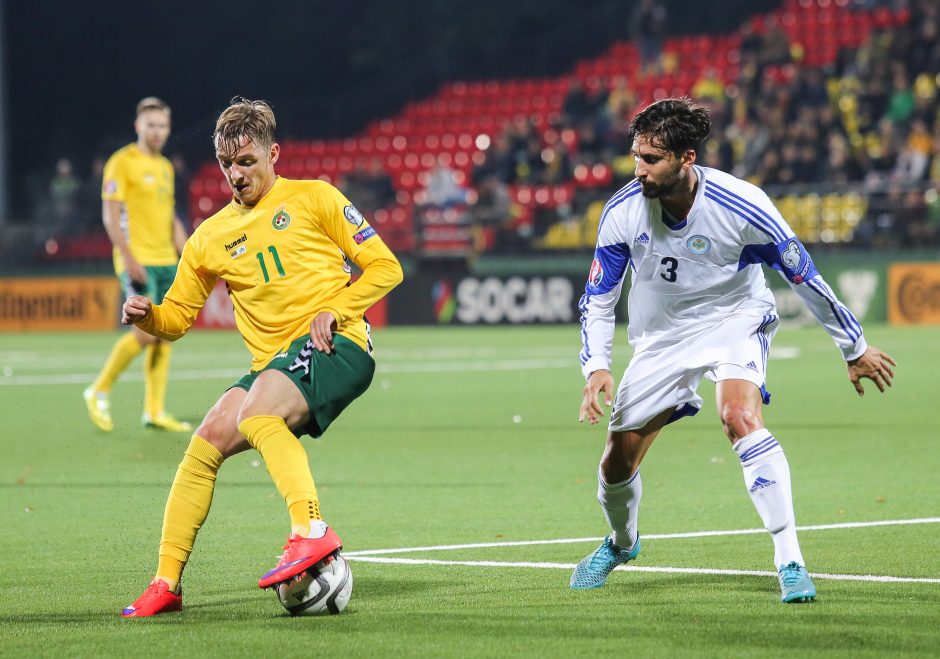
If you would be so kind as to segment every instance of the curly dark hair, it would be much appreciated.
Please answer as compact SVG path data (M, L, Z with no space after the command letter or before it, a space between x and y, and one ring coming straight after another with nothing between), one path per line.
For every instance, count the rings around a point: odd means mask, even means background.
M696 107L688 97L661 99L649 105L635 116L629 127L629 140L631 144L638 137L642 137L655 147L667 150L679 156L689 149L699 152L710 131L711 124L708 110L703 107Z

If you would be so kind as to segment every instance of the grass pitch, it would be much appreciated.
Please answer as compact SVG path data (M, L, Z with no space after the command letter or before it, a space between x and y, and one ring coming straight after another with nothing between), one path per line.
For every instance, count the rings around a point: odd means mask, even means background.
M139 429L143 392L138 361L113 391L114 433L100 433L87 421L80 393L102 363L117 334L0 335L0 530L0 656L480 656L659 656L766 657L803 655L835 657L936 656L940 647L940 453L935 412L939 330L870 326L867 339L899 359L895 387L882 397L871 383L860 401L848 382L838 352L821 329L782 330L775 340L768 385L775 396L764 417L785 449L791 466L798 523L803 551L820 595L815 605L780 605L769 538L763 533L726 534L760 526L744 487L740 467L717 423L711 383L701 385L706 404L700 415L668 427L643 462L642 555L599 591L573 592L566 587L572 565L596 546L606 527L595 497L595 475L605 430L576 424L583 381L577 369L578 336L575 328L387 329L376 335L378 371L372 386L320 440L304 439L327 519L344 539L355 579L353 598L344 614L328 618L290 618L255 579L275 562L288 527L287 513L258 457L250 452L229 460L220 471L214 504L184 578L184 612L124 621L117 612L139 594L153 574L165 496L189 436ZM205 332L183 338L174 351L168 408L194 423L250 363L235 334ZM620 328L615 369L622 372L629 354Z

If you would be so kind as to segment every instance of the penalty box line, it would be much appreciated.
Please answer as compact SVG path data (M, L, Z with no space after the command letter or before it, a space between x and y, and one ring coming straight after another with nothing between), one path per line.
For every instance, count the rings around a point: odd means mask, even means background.
M527 568L572 570L576 564L544 562L489 561L463 561L391 557L387 555L428 551L448 551L466 549L493 548L598 542L601 537L495 542L367 550L344 552L344 557L355 561L387 564ZM619 570L654 573L741 576L776 576L775 572L722 569L664 567L651 567L626 565L615 568ZM799 526L797 531L813 531L940 523L940 517L899 520L885 520L866 522L851 522L820 525ZM812 573L813 577L826 580L895 583L913 583L940 584L940 578L894 577L896 576ZM643 535L644 539L679 539L688 538L745 535L766 533L765 529L748 529Z
M359 555L351 556L344 554L348 559L360 562L391 564L456 566L556 569L573 570L577 564L538 562L484 561L456 561L386 557ZM759 571L724 569L663 567L650 567L622 565L614 569L620 571L677 574L777 577L777 573L769 571ZM813 572L811 577L826 580L872 582L940 584L940 578L924 578L871 575L855 575L820 573Z
M383 555L433 551L446 551L468 549L510 547L562 544L591 543L601 541L603 537L589 537L585 538L554 539L525 541L511 541L428 546L363 550L342 553L346 557L371 557ZM940 517L898 520L884 520L865 522L852 522L817 525L798 526L797 531L814 531L904 525L933 524L940 523ZM673 539L760 534L766 533L765 528L750 529L707 531L680 533L642 535L643 540L660 539Z

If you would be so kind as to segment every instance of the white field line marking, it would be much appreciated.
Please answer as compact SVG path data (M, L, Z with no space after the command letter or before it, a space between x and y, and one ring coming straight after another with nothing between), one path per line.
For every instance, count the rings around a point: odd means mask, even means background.
M566 369L577 370L577 361L566 357L551 359L521 359L453 362L393 363L379 363L375 372L384 374L487 372L556 369ZM3 375L5 368L0 365L0 386L31 386L88 384L97 377L97 372L35 375ZM247 373L247 364L245 369L232 368L220 369L191 369L171 370L170 380L236 379ZM783 347L780 354L771 355L780 359L788 359L797 357L800 350ZM135 372L128 372L123 374L121 379L125 381L143 381L143 374Z
M477 561L450 561L426 559L394 558L360 555L344 553L344 557L354 561L389 564L429 565L483 567L511 567L572 570L577 564L537 562ZM721 569L662 567L645 567L628 565L615 567L615 570L654 573L748 576L777 576L776 572ZM813 578L844 581L940 584L940 578L923 578L868 575L856 575L817 573L810 573Z
M466 362L435 362L400 364L379 364L375 372L384 374L403 373L454 373L478 371L494 372L499 371L561 369L577 370L577 359L559 359L510 360ZM58 385L73 384L88 384L98 376L95 372L75 374L35 375L19 375L0 376L0 386ZM236 379L248 372L247 364L245 369L223 369L171 370L170 380ZM142 381L144 376L140 373L129 372L122 375L122 381Z
M603 537L592 537L588 538L555 539L545 540L496 542L384 549L364 550L343 553L347 557L368 557L391 554L485 548L584 543L601 541ZM940 523L940 517L900 520L886 520L867 522L853 522L818 525L797 526L797 531L813 531L901 525L932 524ZM764 528L752 529L642 535L643 540L656 539L670 539L759 534L767 533Z

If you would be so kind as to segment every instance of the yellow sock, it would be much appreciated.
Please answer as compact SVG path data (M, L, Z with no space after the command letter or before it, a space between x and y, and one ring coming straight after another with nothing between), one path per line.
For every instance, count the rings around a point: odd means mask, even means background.
M305 536L310 532L310 521L321 519L318 496L308 462L306 453L300 441L289 429L282 418L275 416L259 416L248 417L239 424L238 429L261 455L278 491L287 503L293 532Z
M159 550L159 560L156 577L167 582L171 590L175 590L179 583L182 573L193 547L196 536L206 518L212 502L216 475L224 459L220 452L206 440L194 434L176 473L167 501Z
M156 417L164 411L170 360L171 345L164 341L158 341L147 346L144 365L145 393L145 413L152 418Z
M108 392L128 365L143 349L132 332L127 333L114 344L103 368L92 386L96 391Z

